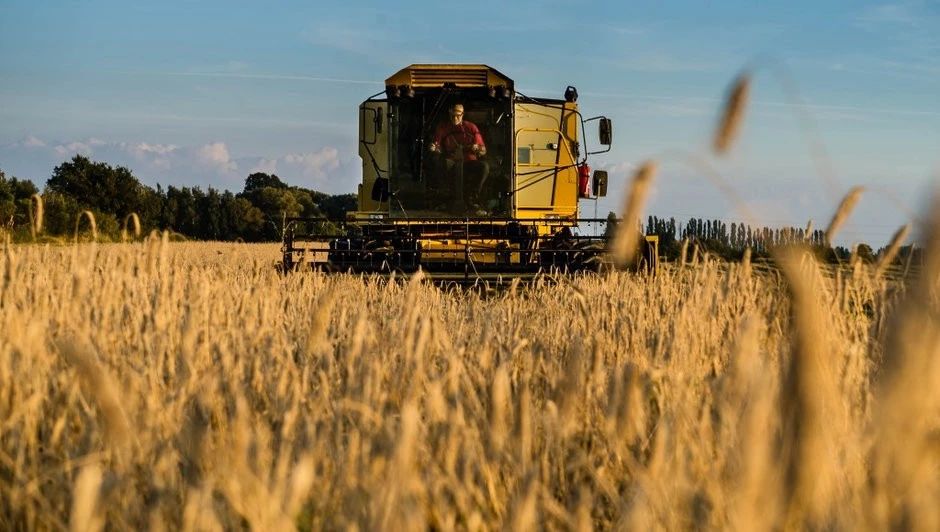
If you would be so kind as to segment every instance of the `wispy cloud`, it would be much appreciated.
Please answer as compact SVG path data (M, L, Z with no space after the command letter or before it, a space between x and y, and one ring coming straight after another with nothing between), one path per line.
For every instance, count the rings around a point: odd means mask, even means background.
M11 147L22 148L41 148L46 146L46 143L42 140L33 135L28 135L20 140L15 142L10 145Z
M288 164L297 165L303 169L304 176L318 178L326 177L329 171L334 170L339 167L339 153L337 149L331 147L327 147L313 153L289 154L282 159Z
M358 176L358 158L355 154L345 153L331 146L279 155L235 155L225 141L217 140L193 146L147 142L106 141L96 138L89 138L52 142L31 135L22 140L0 147L0 159L5 162L5 171L41 182L41 177L49 175L53 167L78 154L109 163L128 167L144 182L152 185L158 182L169 185L215 187L239 190L243 180L249 173L257 171L276 173L288 182L331 193L348 192L354 189L358 180L352 180L350 176Z
M936 3L928 2L900 2L867 7L855 14L853 21L856 27L878 37L883 43L880 47L883 54L889 54L890 59L882 62L895 63L894 67L904 70L921 71L924 66L928 69L925 73L935 76L940 64L940 9ZM875 61L884 57L874 57Z
M832 104L804 103L787 102L768 100L754 100L749 105L758 108L791 108L802 107L813 112L839 112L852 113L857 117L863 115L885 115L935 117L940 116L940 110L920 109L910 109L879 107L868 107ZM710 97L694 97L639 94L627 92L620 93L584 91L581 95L593 98L604 99L669 102L677 105L667 108L661 108L660 110L671 110L688 114L713 113L719 104L723 103L723 99ZM558 90L536 89L529 89L525 93L534 94L557 94Z
M724 58L717 56L707 58L682 57L661 51L648 51L641 54L635 54L623 57L611 58L590 58L589 62L608 68L631 72L671 73L688 72L710 72L726 70L731 62L731 58Z
M185 71L183 72L164 72L163 75L197 77L225 78L250 79L296 81L347 84L377 85L383 85L383 81L326 77L286 74L252 73L241 72L207 71L200 72L194 71Z
M857 24L867 27L886 25L900 25L904 26L917 27L923 23L922 17L915 13L914 5L910 3L893 3L865 7L855 16Z

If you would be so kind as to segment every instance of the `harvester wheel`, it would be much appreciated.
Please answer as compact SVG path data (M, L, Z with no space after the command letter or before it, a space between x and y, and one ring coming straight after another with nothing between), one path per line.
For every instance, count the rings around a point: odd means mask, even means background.
M576 245L577 252L573 256L573 265L577 270L599 271L603 263L603 256L606 250L605 242L588 240L579 242Z

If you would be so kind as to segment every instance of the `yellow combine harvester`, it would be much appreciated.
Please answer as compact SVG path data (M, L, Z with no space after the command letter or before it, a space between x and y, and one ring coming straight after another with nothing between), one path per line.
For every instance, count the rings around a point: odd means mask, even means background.
M387 78L385 90L369 98L359 106L359 152L364 167L358 193L358 209L341 221L318 218L289 218L284 221L283 266L286 272L306 264L327 271L382 272L424 270L436 278L472 280L491 277L508 277L552 270L575 271L600 267L610 231L607 219L579 218L579 200L606 196L608 175L604 170L589 171L588 156L609 151L612 138L611 120L603 116L584 118L578 109L576 88L568 86L562 99L528 97L515 90L513 80L485 65L414 64ZM655 237L647 237L642 255L646 269L656 270L658 245ZM584 138L587 125L597 126L597 146L589 146Z

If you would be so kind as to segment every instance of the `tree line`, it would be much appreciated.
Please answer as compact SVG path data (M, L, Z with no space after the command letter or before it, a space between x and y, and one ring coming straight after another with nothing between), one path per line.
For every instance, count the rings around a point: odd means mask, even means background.
M142 184L128 168L94 161L80 154L56 166L41 192L30 180L8 177L0 169L0 227L19 241L33 238L31 229L36 195L43 200L43 234L47 237L70 237L75 233L79 216L86 210L93 214L100 237L116 240L132 214L138 216L142 231L167 230L190 239L262 241L279 240L282 216L342 218L346 211L356 209L356 196L352 194L332 195L285 183L276 175L258 172L248 175L242 192L234 192L212 188L163 186L152 187Z
M676 222L675 218L667 219L649 215L645 229L647 234L659 236L661 254L668 259L676 259L680 254L682 239L697 245L700 249L729 260L739 260L747 248L756 257L766 257L774 247L799 243L809 246L820 259L832 262L847 261L854 252L843 246L833 246L826 240L825 231L808 226L804 228L796 227L753 227L749 224L697 218L691 218L683 225ZM855 247L854 253L864 261L871 262L882 252L884 247L875 252L869 244L861 243ZM909 245L901 248L898 261L912 254L916 263L920 260L918 249Z
M145 234L151 230L169 230L188 239L211 240L275 241L281 238L280 229L283 216L342 218L346 212L357 208L355 194L331 195L285 183L276 175L258 172L248 175L240 193L206 187L145 186L128 168L94 161L80 154L55 167L42 190L29 180L6 176L0 169L0 229L21 241L38 238L31 230L37 195L42 200L44 229L39 238L70 238L75 234L79 217L83 211L92 212L101 238L117 240L132 213L136 215ZM688 240L703 250L729 260L739 259L748 248L757 256L766 256L773 247L799 242L811 246L820 258L834 262L848 259L852 251L841 246L831 247L822 230L805 227L753 227L749 224L692 218L682 225L675 220L648 216L645 232L659 236L661 252L666 259L674 259L679 256L682 239ZM859 244L854 252L864 260L873 260L877 254L866 244ZM908 246L900 255L916 253ZM613 221L617 217L612 213L607 217Z

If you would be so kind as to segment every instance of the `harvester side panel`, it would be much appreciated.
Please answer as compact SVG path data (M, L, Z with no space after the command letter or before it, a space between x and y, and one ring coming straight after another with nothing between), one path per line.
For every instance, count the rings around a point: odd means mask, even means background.
M386 119L388 107L387 101L366 101L359 107L359 155L362 161L362 182L359 186L358 195L358 211L367 212L388 211L388 203L383 203L372 199L372 190L378 177L388 177L389 163L389 126Z
M516 218L525 219L549 217L575 218L577 214L577 169L574 165L577 160L577 122L576 103L515 103L514 115L515 123L515 161L514 210Z

